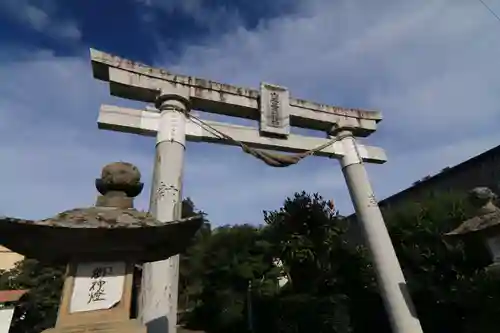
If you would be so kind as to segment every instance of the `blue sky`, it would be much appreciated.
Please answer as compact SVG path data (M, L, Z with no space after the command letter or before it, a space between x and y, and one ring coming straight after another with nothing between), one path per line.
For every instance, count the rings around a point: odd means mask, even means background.
M476 0L439 0L428 2L405 0L287 0L263 1L225 0L73 0L1 0L0 5L0 185L0 214L29 218L45 218L65 209L94 204L96 193L93 183L103 165L111 161L126 160L141 167L146 188L137 201L138 208L147 209L155 139L98 130L96 123L99 106L103 104L142 107L140 103L110 97L107 85L92 78L88 51L90 47L182 73L254 88L262 81L288 86L293 96L328 104L382 110L384 117L376 133L362 142L386 148L389 160L385 165L367 166L377 197L383 198L409 186L416 180L462 161L499 144L500 96L500 23ZM328 199L332 198L344 215L353 211L337 160L313 157L286 169L272 169L235 148L191 142L187 147L184 195L192 198L197 206L206 211L213 224L262 223L262 210L278 209L285 198L298 191L318 192ZM490 7L500 13L500 2L489 0Z

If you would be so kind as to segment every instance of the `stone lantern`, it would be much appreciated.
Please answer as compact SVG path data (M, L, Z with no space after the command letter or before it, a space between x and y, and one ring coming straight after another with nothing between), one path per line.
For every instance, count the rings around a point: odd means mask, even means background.
M55 328L49 329L46 333L85 333L89 332L110 333L146 333L146 328L135 319L131 319L132 291L135 265L146 262L163 260L182 251L203 222L202 216L163 223L158 221L146 212L140 212L133 208L133 198L141 193L143 186L138 168L128 163L118 162L103 167L101 178L96 180L96 187L100 194L94 207L75 209L63 212L50 219L38 221L30 221L12 218L0 218L0 243L27 257L49 262L67 264L67 271Z
M479 187L469 191L469 200L477 210L476 216L465 221L457 228L445 235L447 236L471 238L469 237L478 237L487 247L492 257L493 263L486 269L491 273L500 274L500 209L493 203L497 197L489 188L483 187Z

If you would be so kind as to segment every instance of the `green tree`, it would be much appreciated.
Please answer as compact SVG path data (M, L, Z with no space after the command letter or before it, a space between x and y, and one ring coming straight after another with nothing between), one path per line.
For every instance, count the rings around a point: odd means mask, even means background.
M305 332L312 331L334 333L365 332L367 328L382 328L387 325L385 317L378 312L367 311L370 307L381 308L380 298L374 288L373 276L363 248L348 246L341 218L320 195L309 195L303 192L285 200L283 207L278 210L265 213L265 226L257 228L248 225L216 228L209 236L193 245L196 250L189 259L198 269L189 271L191 280L196 281L196 291L191 295L192 307L183 318L187 327L212 332L241 332L249 329L251 319L253 331L258 333L277 332ZM284 264L284 271L290 282L280 290L276 280L283 272L272 263L278 257ZM251 314L248 307L250 299L252 306ZM248 290L249 282L253 288Z
M208 220L205 221L201 228L197 231L190 244L183 253L180 254L179 283L179 311L182 319L184 312L189 311L196 304L196 295L198 295L201 290L202 284L202 279L199 278L203 273L203 269L202 262L204 247L212 232L210 224ZM183 217L188 217L198 214L205 214L197 210L193 202L188 197L183 203Z
M352 332L350 308L352 300L346 291L355 284L359 284L358 288L365 288L370 282L370 276L364 279L362 273L363 260L361 251L349 247L344 236L345 230L341 223L341 218L329 203L317 194L310 195L303 192L286 199L282 208L271 212L265 212L266 227L264 231L266 238L273 246L273 254L282 260L290 279L290 286L278 295L278 322L275 329L280 332L304 332L308 331L325 332Z
M464 220L474 213L462 194L446 193L436 193L420 203L410 203L398 209L385 212L385 216L395 248L404 271L410 291L425 333L440 332L468 332L497 332L500 322L500 303L499 282L484 274L484 269L491 261L490 257L482 243L474 242L446 241L443 235L456 227Z
M17 305L11 327L10 333L38 333L45 329L53 326L57 316L57 311L62 288L63 278L65 270L65 266L54 266L41 263L35 260L26 259L16 264L15 268L9 271L4 271L0 273L0 290L11 290L26 289L30 291L21 298Z
M190 311L182 318L188 328L204 330L208 332L242 332L248 328L247 312L248 290L249 282L258 287L259 293L265 295L273 292L276 288L275 278L269 277L275 269L272 263L272 257L267 254L267 247L262 238L260 230L249 225L219 227L212 231L210 236L202 240L198 245L197 252L191 257L192 267L198 267L190 272L191 279L197 282L192 298L196 300L191 305Z
M322 197L302 192L286 199L282 208L264 214L265 225L259 228L248 225L219 227L212 230L208 221L198 232L185 252L181 254L179 307L182 312L181 320L188 328L204 330L210 333L228 333L249 331L250 318L254 333L297 333L315 331L321 333L360 333L375 329L379 332L390 332L382 302L377 290L372 267L365 246L351 243L345 231L345 222ZM398 209L385 211L384 216L425 332L484 333L496 333L500 324L500 282L483 272L491 260L482 243L447 242L442 235L454 228L473 213L461 194L441 194L421 203L411 203ZM12 271L0 273L0 289L30 289L29 293L22 299L14 319L12 333L35 333L54 324L61 289L64 267L53 267L31 260L24 260ZM281 259L289 283L280 290L276 282L282 271L272 264L275 258ZM197 212L193 202L185 200L182 215L189 216Z

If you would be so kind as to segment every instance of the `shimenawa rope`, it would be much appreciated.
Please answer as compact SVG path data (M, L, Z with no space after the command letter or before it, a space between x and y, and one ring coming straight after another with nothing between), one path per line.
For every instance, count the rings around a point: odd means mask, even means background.
M335 137L323 144L305 152L296 154L283 154L252 148L242 142L235 140L230 136L220 131L199 118L185 111L185 113L188 117L194 119L200 127L201 127L217 137L231 141L241 147L243 151L259 159L268 165L274 167L287 167L296 164L306 157L313 155L317 152L322 150L327 147L344 138L353 135L344 135Z

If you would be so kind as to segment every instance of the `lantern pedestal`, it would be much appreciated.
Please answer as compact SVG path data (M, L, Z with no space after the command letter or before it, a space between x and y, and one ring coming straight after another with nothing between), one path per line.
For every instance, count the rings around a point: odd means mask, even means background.
M68 326L64 326L52 328L44 331L41 333L146 333L146 327L137 320L133 319L125 322L107 322L87 324Z
M115 332L146 333L146 328L137 321L129 319L132 299L133 275L134 264L121 261L109 262L80 262L76 261L69 264L62 295L56 327L43 332L46 333L75 333L98 332L107 333Z

